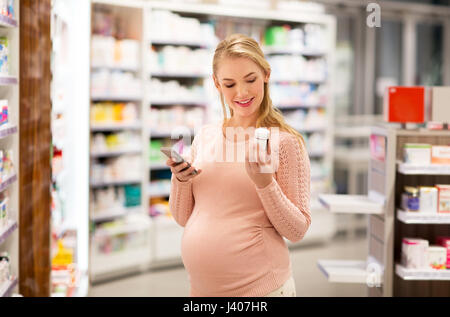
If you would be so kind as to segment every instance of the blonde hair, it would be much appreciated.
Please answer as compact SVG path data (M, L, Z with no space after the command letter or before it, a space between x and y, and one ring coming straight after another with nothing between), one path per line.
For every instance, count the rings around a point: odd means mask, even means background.
M225 57L243 57L248 58L254 62L267 74L271 69L270 65L264 56L264 54L256 41L249 37L242 34L232 34L220 42L216 48L213 60L213 74L217 77L217 72L221 59ZM269 92L269 84L265 82L264 85L264 96L260 106L260 111L256 123L256 128L263 127L278 127L282 131L288 132L298 138L300 144L306 145L302 135L288 124L286 123L282 113L279 109L273 107L273 104ZM220 92L220 98L224 116L223 129L231 118L227 118L225 104L223 94ZM229 107L231 117L233 117L233 110Z

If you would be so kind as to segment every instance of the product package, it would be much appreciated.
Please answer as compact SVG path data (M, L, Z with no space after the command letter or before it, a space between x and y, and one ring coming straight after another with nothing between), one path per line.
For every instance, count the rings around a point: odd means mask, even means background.
M0 100L0 107L1 111L0 118L0 126L8 123L8 113L9 111L8 100Z
M0 37L0 74L7 75L8 75L9 71L8 62L9 46L7 37Z
M437 213L438 199L438 189L435 187L420 186L419 189L419 211L425 213Z
M447 251L447 249L441 246L429 246L427 250L427 252L428 266L433 269L446 269Z
M438 245L439 245L445 248L446 250L446 265L447 269L450 269L450 237L449 237L439 236L441 237L437 237L436 241Z
M404 191L404 193L402 193L402 201L401 208L406 211L419 211L420 204L419 195L419 189L416 187L409 186L405 186Z
M386 89L384 100L384 118L386 122L409 123L425 123L425 111L426 101L428 94L426 87L409 87L393 86Z
M431 155L432 145L428 144L405 143L403 147L403 155L404 163L412 164L425 165L429 165L431 162Z
M8 253L4 252L0 254L0 285L10 279L10 259Z
M435 185L438 190L438 212L441 213L450 213L450 185Z
M431 163L434 164L450 164L450 146L432 146L431 151Z
M448 105L448 100L450 100L450 87L432 87L431 108L431 121L447 123L450 123L450 108Z
M429 245L428 241L423 239L409 238L403 238L402 243L401 262L404 267L409 269L413 268L414 269L422 269L428 267L427 254L428 245Z

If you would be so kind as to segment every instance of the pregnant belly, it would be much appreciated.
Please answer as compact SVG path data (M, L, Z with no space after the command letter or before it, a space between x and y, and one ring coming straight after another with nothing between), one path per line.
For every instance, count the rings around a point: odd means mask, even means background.
M254 224L247 224L238 219L227 220L213 219L206 216L197 218L186 226L182 241L182 259L191 280L192 287L206 291L213 289L217 290L218 285L224 288L234 288L239 287L238 283L250 283L268 272L270 267L264 245L262 228Z

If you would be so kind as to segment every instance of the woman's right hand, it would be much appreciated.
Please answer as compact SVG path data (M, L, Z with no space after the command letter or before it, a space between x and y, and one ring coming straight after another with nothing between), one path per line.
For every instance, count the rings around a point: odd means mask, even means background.
M183 171L181 171L189 165L191 165L186 162L177 165L175 161L170 158L166 161L166 165L170 167L172 173L175 174L176 178L181 182L185 182L196 176L200 174L202 170L200 169L199 169L197 174L196 175L190 174L195 170L195 166L191 166L187 169Z

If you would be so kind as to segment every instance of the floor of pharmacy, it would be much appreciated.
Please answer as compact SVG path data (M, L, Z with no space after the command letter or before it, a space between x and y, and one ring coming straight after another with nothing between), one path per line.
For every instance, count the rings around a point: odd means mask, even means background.
M336 238L331 242L300 247L290 250L292 264L296 288L297 296L327 297L332 296L342 297L353 296L358 297L367 296L367 287L363 284L353 284L329 283L317 265L317 259L328 259L365 260L367 256L367 238L363 236L355 237L342 237ZM146 297L180 297L189 296L189 285L187 273L182 265L174 268L147 272L99 284L91 285L88 296L95 297L113 297L117 296Z

